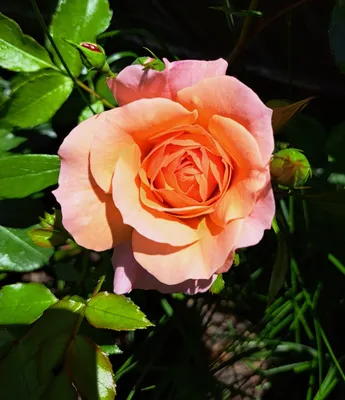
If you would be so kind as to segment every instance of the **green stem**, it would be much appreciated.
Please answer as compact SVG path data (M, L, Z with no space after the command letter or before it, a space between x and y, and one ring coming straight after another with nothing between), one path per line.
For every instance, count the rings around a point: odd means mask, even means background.
M101 96L78 79L77 80L76 78L75 83L86 91L93 95L93 96L97 98L105 105L109 108L115 108L114 106ZM94 111L93 113L95 114Z

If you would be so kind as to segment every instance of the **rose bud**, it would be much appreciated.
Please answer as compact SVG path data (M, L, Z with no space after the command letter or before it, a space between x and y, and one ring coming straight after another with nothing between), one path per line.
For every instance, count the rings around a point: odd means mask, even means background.
M292 148L288 148L280 151L275 154L272 158L270 163L270 167L271 177L277 184L282 185L286 187L293 188L302 186L308 179L311 175L311 168L307 158L301 151Z
M83 42L79 44L73 42L65 39L65 41L75 48L79 52L82 62L87 68L92 69L100 70L106 72L110 70L109 66L106 62L106 56L104 50L100 45L92 43L87 42Z

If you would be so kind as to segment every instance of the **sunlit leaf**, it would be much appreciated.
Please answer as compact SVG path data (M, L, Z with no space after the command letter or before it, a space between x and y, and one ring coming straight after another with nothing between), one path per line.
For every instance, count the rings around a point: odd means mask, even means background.
M123 296L105 292L101 292L89 300L85 312L85 316L89 323L98 328L101 328L117 330L130 330L146 328L153 325L140 310L138 306L133 303L130 299Z
M4 15L0 13L0 66L3 68L20 72L30 72L46 68L55 68L55 67L50 58L48 52L31 37L23 34L23 33L17 23Z
M96 42L96 37L107 29L110 23L112 13L109 8L109 4L107 0L59 0L55 14L54 14L50 28L50 32L62 56L67 64L73 75L78 76L81 70L82 64L78 51L67 43L62 39L67 39L76 43L85 42ZM53 51L56 63L61 66L61 61Z
M42 190L57 183L59 173L60 163L58 156L52 155L14 155L0 158L0 198L22 198L34 193Z
M9 271L18 272L31 271L39 268L46 264L53 252L53 249L46 249L35 245L32 241L27 232L36 226L23 229L7 228L9 227L0 226L0 271Z
M98 114L104 111L104 106L102 102L100 101L98 101L90 105L90 107L89 108L88 106L84 108L78 118L78 122L80 123L91 117L96 114ZM90 108L91 107L93 111L93 113Z
M37 283L17 283L5 286L0 291L0 325L23 324L31 324L41 316L45 310L58 301L50 290L44 285Z
M67 99L72 91L73 87L73 81L67 76L59 72L51 70L44 70L32 75L28 74L22 77L16 79L10 99L7 101L3 121L8 124L16 127L25 128L30 128L42 124L50 119Z

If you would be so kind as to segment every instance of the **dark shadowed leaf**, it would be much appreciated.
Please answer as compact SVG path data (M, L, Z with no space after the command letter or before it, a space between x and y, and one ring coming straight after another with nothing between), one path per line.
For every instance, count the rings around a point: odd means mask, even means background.
M0 307L1 311L0 316L0 324L3 325L26 324L31 324L41 316L45 310L58 301L50 290L44 285L37 283L17 283L5 286L0 291Z
M49 385L43 397L44 399L49 400L78 400L78 395L65 369L64 369L56 376L55 376L53 380Z
M54 155L14 155L0 158L0 198L22 198L34 193L42 190L57 183L58 179L60 164L59 157Z
M19 72L30 72L46 68L56 68L52 62L47 51L32 38L30 36L24 35L17 23L0 13L0 66L6 69Z
M329 36L331 49L334 56L337 64L344 73L345 71L345 1L337 0L337 3L334 8L332 14L329 32Z
M59 72L50 70L45 70L31 75L27 74L23 77L17 78L15 84L11 97L7 102L3 121L8 124L16 127L25 128L30 128L44 123L50 119L67 99L72 91L73 87L73 81L67 76Z
M45 394L50 385L56 377L56 373L64 364L64 357L66 352L83 315L85 305L81 302L66 298L60 301L46 310L41 318L33 324L29 331L21 338L16 342L8 353L2 360L0 364L0 374L1 398L8 399L46 399ZM61 400L69 397L60 397Z
M38 225L23 229L17 229L0 226L0 271L26 272L34 270L39 268L46 264L53 252L53 249L48 249L36 246L32 241L27 232Z
M279 133L291 120L296 114L304 109L308 105L310 101L314 99L313 97L310 97L295 103L286 105L279 105L279 100L271 100L267 105L273 109L272 124L274 133Z
M133 303L132 300L121 295L118 295L106 292L102 292L88 300L85 316L89 323L98 328L101 328L117 330L130 330L146 328L153 325L140 310L138 306Z
M97 36L108 28L113 13L109 10L109 4L107 0L60 0L51 24L50 29L51 34L60 52L74 76L78 76L82 65L79 52L65 41L62 39L68 39L76 43L85 42L95 42ZM61 66L61 62L55 53L54 58L57 64Z
M108 358L97 345L90 340L82 336L77 336L72 343L69 349L67 357L67 367L74 384L79 392L85 400L93 400L97 399L102 400L114 400L116 393L116 387L111 364Z

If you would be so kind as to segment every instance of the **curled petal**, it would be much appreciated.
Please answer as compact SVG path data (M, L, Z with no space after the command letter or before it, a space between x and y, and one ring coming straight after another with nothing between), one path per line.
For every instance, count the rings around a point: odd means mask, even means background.
M228 117L242 125L250 132L257 141L263 160L264 164L268 163L274 147L273 135L271 119L272 117L272 110L266 106L253 91L234 77L224 76L219 76L208 78L201 81L192 87L185 88L178 92L176 100L188 109L193 110L197 109L199 113L199 122L202 126L207 127L209 119L214 115L218 115Z
M125 223L131 226L140 233L151 240L161 243L168 243L174 246L181 246L195 242L199 238L198 231L187 224L172 216L166 213L147 208L140 200L139 193L140 181L138 174L140 167L140 153L138 149L133 148L125 157L120 157L117 163L113 179L113 197L115 204L120 211Z
M59 150L61 165L58 190L53 192L62 209L63 225L70 233L78 244L89 249L100 251L108 249L128 238L131 234L132 228L124 224L121 215L115 206L111 195L104 193L96 183L89 170L89 153L94 131L94 124L95 118L84 122L77 126L65 139Z
M163 293L171 293L182 292L191 295L198 293L202 293L208 290L217 276L213 275L210 279L188 280L176 285L166 285L159 281L138 264L133 255L132 245L130 240L115 247L112 260L114 268L114 292L118 294L124 294L129 292L133 289L157 290Z
M217 270L224 265L230 253L236 245L243 221L241 219L232 221L223 229L216 226L207 216L200 224L199 227L201 237L199 241L189 245L176 247L165 243L158 243L134 231L132 240L134 257L141 266L163 283L170 285L181 283L189 279L210 279Z
M108 85L119 105L124 105L143 98L151 98L162 97L175 100L177 92L186 87L192 86L204 78L222 75L225 75L227 67L227 61L220 59L213 61L202 61L194 60L176 61L171 63L165 59L165 68L162 72L150 69L145 69L140 65L131 65L122 70L116 78L112 78L107 81Z
M197 117L197 112L190 112L177 103L164 99L156 99L148 100L144 99L126 106L107 111L93 118L94 137L91 146L91 155L90 160L91 166L91 170L98 184L107 192L111 192L111 183L113 174L117 160L125 149L135 143L139 145L143 154L154 145L148 140L158 133L181 126L194 123Z
M275 212L275 204L273 192L271 187L269 171L266 175L266 184L259 194L254 208L248 217L245 218L241 233L236 244L236 248L241 248L256 245L262 238L265 230L271 229L272 222Z

